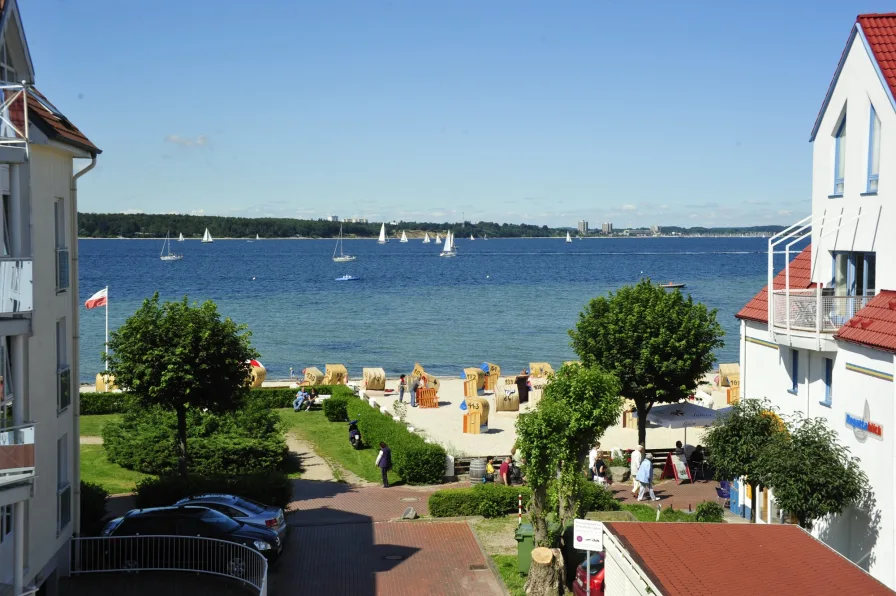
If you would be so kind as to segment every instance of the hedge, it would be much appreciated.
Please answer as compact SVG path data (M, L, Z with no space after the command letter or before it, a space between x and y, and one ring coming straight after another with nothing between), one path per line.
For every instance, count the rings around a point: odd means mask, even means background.
M82 392L80 396L80 415L127 413L133 406L136 400L131 394L120 392ZM247 401L258 401L271 408L291 408L297 391L296 389L287 387L263 387L249 390ZM315 388L319 394L346 397L353 395L351 388L344 385L337 385L333 386L320 386Z
M108 496L108 492L100 485L93 483L80 481L80 515L81 523L80 536L99 536L104 526L106 514L106 500Z
M697 505L694 518L697 522L718 523L723 522L724 516L724 508L718 502L708 501Z
M221 493L239 495L266 504L284 507L292 500L292 483L285 473L275 471L235 476L191 476L186 479L175 476L162 476L158 478L146 478L138 483L136 489L136 506L140 508L172 505L181 498L206 493Z
M531 498L531 491L529 487L523 486L509 486L498 484L487 483L476 485L470 488L444 489L431 494L428 500L429 514L434 517L449 517L479 515L486 517L498 517L518 511L518 496L522 493L524 507Z
M381 441L385 443L391 448L393 469L408 484L440 484L445 473L446 452L441 446L428 443L420 436L409 432L404 424L395 421L388 415L383 414L360 399L348 400L347 409L348 418L353 420L357 419L363 442L368 446L376 448Z
M341 397L334 397L323 401L323 411L328 421L333 422L343 422L347 421L347 413L348 399Z

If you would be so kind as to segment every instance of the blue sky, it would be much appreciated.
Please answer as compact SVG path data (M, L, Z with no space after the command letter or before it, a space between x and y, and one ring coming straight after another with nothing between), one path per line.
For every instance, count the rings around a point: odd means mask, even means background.
M605 220L617 225L746 225L794 222L810 212L810 130L857 13L888 11L884 1L705 3L632 3L597 1L417 0L211 1L19 0L40 89L103 150L97 169L81 179L81 211L141 211L314 218L334 214L382 220L453 221L461 219L572 225L584 217L595 227Z

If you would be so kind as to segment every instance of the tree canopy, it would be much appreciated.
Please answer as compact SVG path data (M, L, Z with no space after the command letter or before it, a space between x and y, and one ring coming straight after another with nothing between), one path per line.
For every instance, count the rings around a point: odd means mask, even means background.
M722 346L723 331L716 319L717 312L676 291L668 291L646 278L635 285L624 286L614 293L592 299L581 314L575 328L570 331L572 347L586 366L597 365L614 374L620 380L622 395L634 401L638 412L639 443L644 444L646 437L646 419L654 403L675 403L691 394L702 376L711 370L715 360L713 350Z
M111 333L107 366L119 385L126 388L144 405L156 405L175 410L178 420L179 472L186 476L187 447L186 408L203 408L213 411L224 411L236 408L247 393L250 370L248 360L257 356L250 343L250 334L244 325L238 325L228 318L222 319L214 302L190 305L186 296L182 301L161 303L157 292L152 298L145 300L141 307L117 330Z

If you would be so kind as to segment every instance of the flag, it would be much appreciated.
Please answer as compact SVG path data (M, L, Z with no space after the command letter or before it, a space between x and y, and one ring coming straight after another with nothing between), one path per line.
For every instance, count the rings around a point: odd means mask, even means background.
M105 288L97 292L93 295L86 301L85 305L88 310L91 309L100 307L107 306L107 288Z

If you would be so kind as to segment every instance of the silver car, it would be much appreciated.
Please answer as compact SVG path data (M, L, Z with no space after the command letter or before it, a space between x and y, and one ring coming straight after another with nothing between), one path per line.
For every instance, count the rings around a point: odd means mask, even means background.
M282 508L265 505L243 497L225 494L202 494L185 498L177 501L176 505L197 505L216 510L241 523L268 529L276 532L282 542L286 540L288 530Z

